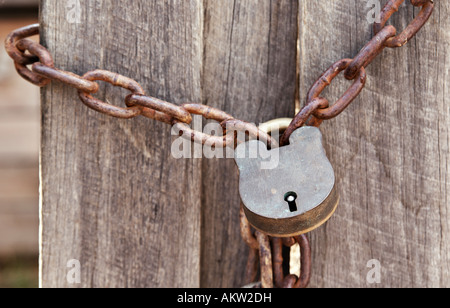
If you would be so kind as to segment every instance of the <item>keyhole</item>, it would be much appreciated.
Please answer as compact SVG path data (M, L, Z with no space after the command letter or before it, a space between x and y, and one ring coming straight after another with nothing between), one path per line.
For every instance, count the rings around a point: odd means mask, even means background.
M294 192L290 192L285 194L285 201L289 204L289 208L292 213L297 211L298 210L297 206L296 201L298 197L296 193Z

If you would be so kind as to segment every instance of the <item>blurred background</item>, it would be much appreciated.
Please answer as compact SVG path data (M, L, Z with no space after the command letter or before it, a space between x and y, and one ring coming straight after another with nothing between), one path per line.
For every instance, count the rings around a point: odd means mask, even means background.
M9 32L17 28L38 22L38 0L0 0L0 288L13 288L34 287L38 286L39 188L39 160L40 116L39 89L20 78L15 71L13 63L4 51L4 41Z

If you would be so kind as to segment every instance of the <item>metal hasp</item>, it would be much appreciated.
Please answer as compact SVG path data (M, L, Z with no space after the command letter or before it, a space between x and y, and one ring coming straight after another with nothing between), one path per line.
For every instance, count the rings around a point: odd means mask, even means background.
M240 193L244 206L245 213L250 223L258 230L274 237L292 237L307 233L319 227L331 218L339 204L339 197L335 186L336 181L333 168L326 155L322 142L322 135L319 129L314 127L302 127L294 132L290 138L290 145L270 150L260 141L253 140L238 146L235 155L235 160L239 169L240 177Z

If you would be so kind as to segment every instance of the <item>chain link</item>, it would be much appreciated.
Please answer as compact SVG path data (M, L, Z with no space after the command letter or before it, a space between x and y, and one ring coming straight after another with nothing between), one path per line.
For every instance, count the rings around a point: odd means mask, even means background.
M317 109L314 113L315 117L322 120L326 120L334 118L343 112L348 106L362 91L365 85L367 77L366 72L364 67L361 67L358 76L355 81L335 104L325 109ZM323 90L330 85L333 80L343 71L347 69L353 61L352 59L343 59L334 64L320 77L312 87L308 95L308 103L319 97Z
M232 116L220 110L200 104L184 104L180 106L146 95L141 85L130 78L105 70L97 70L89 72L82 76L55 68L52 56L45 47L26 38L39 34L39 25L35 24L17 30L11 33L6 40L6 51L13 60L19 74L28 81L38 86L43 87L49 84L52 80L61 82L78 90L80 100L87 106L96 111L116 118L129 119L142 116L171 125L180 132L181 136L194 142L213 147L235 147L239 141L236 137L238 131L244 132L251 138L259 139L264 142L270 147L277 147L278 143L269 135L259 130L255 125L236 119ZM99 89L98 81L104 81L114 86L123 88L131 92L124 100L126 107L119 107L100 100L93 96ZM223 129L223 136L213 136L194 130L189 126L192 121L192 115L201 115L205 118L219 122ZM27 66L31 65L31 71Z
M280 146L270 135L252 124L236 119L223 111L200 104L184 104L180 106L148 96L139 83L127 77L109 71L101 70L91 71L82 76L55 68L52 57L46 48L27 38L39 34L39 23L13 31L5 40L5 50L14 61L17 72L26 80L40 87L48 85L52 80L61 82L78 90L80 99L89 108L110 116L128 119L142 116L171 125L179 131L180 135L195 142L214 147L235 147L238 141L236 137L238 131L244 131L249 137L259 139L272 148ZM421 11L409 25L398 35L395 27L386 25L391 16L398 11L405 0L389 0L381 12L381 22L373 24L374 38L352 59L344 59L336 62L315 82L308 94L305 106L296 116L284 133L280 141L281 146L289 144L289 138L294 131L305 125L320 126L324 120L332 119L340 114L353 102L363 89L367 78L365 69L386 47L394 48L403 46L415 36L428 20L433 12L434 4L433 0L409 0L413 6L421 7ZM311 249L307 235L287 239L272 238L258 231L253 231L241 207L240 220L242 237L250 249L246 272L247 283L255 283L260 261L261 282L253 286L288 288L305 288L309 283L311 272ZM92 96L100 90L97 81L104 81L114 86L123 88L131 92L125 99L125 107L118 107L102 101ZM301 246L301 272L300 277L293 275L283 275L283 247L291 247L297 243ZM327 99L320 96L323 91L343 71L344 78L355 81L337 102L331 106ZM223 129L223 136L213 136L194 130L190 127L194 115L200 115L207 119L217 121Z
M418 7L423 7L419 13L416 17L405 29L401 34L395 37L389 38L385 44L388 47L393 48L402 47L412 39L420 30L428 20L433 12L434 8L434 1L430 0L411 0L412 5ZM381 23L374 23L374 32L375 34L381 31L385 26L387 22L394 13L398 11L400 6L404 3L405 0L391 0L384 8L381 13L380 19Z
M15 62L15 66L17 71L23 78L32 83L36 85L41 87L45 86L49 84L51 80L43 76L37 74L29 69L27 65L32 64L26 61L32 61L33 57L39 61L44 65L53 69L54 65L53 60L50 54L46 48L35 42L28 39L21 39L15 43L15 50L17 50L22 54L22 58L24 62ZM25 53L27 50L30 54L30 57Z
M33 55L28 55L21 51L16 47L17 42L22 39L30 37L39 34L39 24L33 24L14 31L7 38L5 42L5 48L10 57L15 61L13 62L24 65L28 65L39 61L39 58Z
M290 136L294 131L303 125L320 126L324 120L332 119L339 115L358 97L365 85L366 77L365 68L387 47L393 48L403 46L414 37L429 19L434 9L434 2L431 0L411 0L412 5L422 8L420 12L416 17L400 35L396 36L397 31L394 26L386 26L387 22L394 13L398 11L400 7L406 0L390 0L383 9L380 16L381 23L374 23L374 36L370 42L358 53L354 59L344 59L337 62L330 67L314 84L307 96L307 102L304 108L297 116L286 131L282 139L281 144L287 144ZM346 79L356 81L336 103L332 105L323 103L319 104L316 100L324 89L331 84L332 81L342 70ZM312 115L310 110L314 108ZM303 119L307 115L309 119Z
M118 107L95 98L88 92L79 91L79 96L81 100L85 105L94 110L113 117L127 119L133 118L141 115L144 107L140 106L131 106L126 108ZM123 88L129 90L132 94L139 95L145 95L143 88L135 81L124 76L104 70L95 70L85 74L82 78L89 81L104 81L113 85L114 86Z
M282 238L275 238L267 236L258 231L254 233L245 215L243 205L241 205L240 220L241 235L244 241L250 248L246 269L246 284L253 284L257 280L258 261L260 264L260 275L261 277L260 284L255 285L264 288L270 288L274 287L281 288L306 288L309 284L311 273L311 249L308 237L304 235L296 237ZM283 257L283 247L290 248L296 244L299 244L301 251L300 266L301 270L300 277L290 274L285 276L284 271L285 261Z

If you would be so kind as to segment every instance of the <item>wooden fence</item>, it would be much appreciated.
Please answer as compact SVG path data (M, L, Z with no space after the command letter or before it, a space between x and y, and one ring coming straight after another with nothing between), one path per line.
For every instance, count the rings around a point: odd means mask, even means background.
M41 280L44 287L67 286L67 262L74 258L81 263L81 287L237 287L242 285L247 248L240 238L238 221L239 203L237 173L233 160L175 159L171 156L171 135L168 126L145 119L117 120L91 111L78 101L76 90L54 83L42 91L42 223ZM303 103L313 81L335 61L355 55L373 35L367 18L367 2L342 0L317 1L195 0L146 1L80 0L81 10L78 20L67 19L70 9L64 1L41 0L42 39L53 55L57 66L81 74L97 68L111 70L137 80L150 95L175 103L199 102L223 109L238 118L257 123L280 117L293 116L296 87ZM327 225L312 233L313 257L312 287L359 287L378 286L367 284L368 260L378 259L382 266L382 287L449 287L449 217L449 119L450 25L448 1L436 1L435 12L426 27L404 48L386 50L368 69L367 88L343 115L322 125L326 148L337 174L341 203L336 214ZM394 18L395 25L402 30L418 12L407 1ZM122 90L104 86L97 97L114 103L126 95ZM340 78L325 95L331 100L343 92L349 84ZM300 80L295 77L298 67Z

